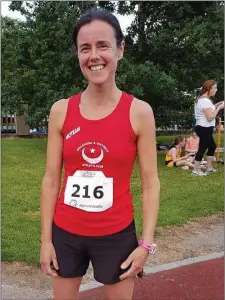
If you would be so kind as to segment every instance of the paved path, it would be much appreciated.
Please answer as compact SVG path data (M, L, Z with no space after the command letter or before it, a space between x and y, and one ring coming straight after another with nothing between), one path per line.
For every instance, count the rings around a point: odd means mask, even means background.
M136 280L133 300L224 300L224 252L221 252L179 261L153 267L145 268L146 275L141 279ZM1 300L48 300L52 299L52 290L45 291L29 288L25 288L19 287L15 284L11 285L5 284L2 281ZM95 282L91 282L82 285L81 287L80 300L87 300L91 299L96 300L106 300L102 286ZM117 300L123 300L121 299L114 299Z
M184 266L169 270L147 275L142 278L144 279L137 279L135 285L134 300L224 300L224 272L223 268L224 264L224 257ZM87 300L91 299L100 300L105 300L103 289L101 286L87 291L81 292L80 300ZM114 300L120 300L119 298Z

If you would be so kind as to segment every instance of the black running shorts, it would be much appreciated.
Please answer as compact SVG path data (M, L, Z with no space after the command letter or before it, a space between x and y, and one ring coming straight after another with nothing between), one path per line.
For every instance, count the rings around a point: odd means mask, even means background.
M138 246L138 242L136 234L134 220L130 225L123 230L117 233L105 236L97 237L89 237L72 234L60 228L55 224L53 224L53 241L59 266L58 276L65 278L70 278L81 277L85 275L91 261L94 271L94 276L95 280L103 284L114 284L120 282L119 275L128 270L122 270L120 266Z

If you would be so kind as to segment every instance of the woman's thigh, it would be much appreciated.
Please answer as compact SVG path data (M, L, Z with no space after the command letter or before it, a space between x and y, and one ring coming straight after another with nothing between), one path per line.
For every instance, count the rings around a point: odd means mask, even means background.
M82 277L72 278L52 277L52 284L53 290L54 300L78 300L79 298L79 289L82 279Z
M121 270L121 265L128 257L138 246L138 242L136 234L134 222L133 221L130 225L120 232L110 235L102 237L97 237L89 240L87 246L91 261L94 271L94 278L99 282L105 285L112 285L116 284L120 282L120 276L129 269L130 265L126 270Z
M124 300L132 300L133 293L134 287L134 282L135 278L128 278L118 283L111 285L105 285L104 287L107 298L107 300L123 299Z

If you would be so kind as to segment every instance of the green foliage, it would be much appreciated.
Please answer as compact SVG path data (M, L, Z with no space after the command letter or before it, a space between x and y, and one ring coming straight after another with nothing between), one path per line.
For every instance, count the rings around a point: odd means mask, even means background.
M77 4L72 2L45 2L35 1L29 4L21 5L23 3L13 2L10 8L20 10L27 18L27 22L21 22L13 20L3 19L3 37L2 41L3 65L3 84L2 88L3 92L3 105L11 109L19 111L22 103L27 103L29 108L29 118L28 122L34 126L46 118L53 103L58 100L70 96L72 91L77 92L82 85L82 79L80 72L78 61L72 48L72 42L71 38L74 24L78 16L88 7L93 6L94 2L81 3Z
M167 108L175 107L175 111L182 108L180 100L180 93L176 90L177 83L171 76L167 75L164 71L160 71L151 61L145 61L145 63L134 62L130 57L128 61L125 57L121 62L119 66L118 71L117 83L120 88L135 95L137 97L149 103L152 107L154 111L156 119L157 125L171 126L171 108L169 111ZM179 118L180 117L176 118L177 123L179 123ZM167 117L166 112L168 112L168 116Z
M222 89L223 73L224 17L224 2L220 1L208 1L203 2L193 1L186 2L182 1L148 1L144 2L132 1L125 4L121 2L118 9L122 13L134 11L135 19L128 31L128 39L133 41L133 50L132 54L141 61L150 60L160 67L164 71L171 76L176 78L178 89L183 91L190 92L194 89L200 87L203 82L210 78L215 78L219 83L220 88ZM138 56L134 53L139 52Z
M224 74L223 66L224 40L223 17L224 3L220 1L197 2L171 1L121 1L117 3L110 1L49 1L37 1L27 2L13 1L10 6L12 10L20 11L27 21L13 20L9 18L2 18L2 105L5 110L21 112L21 105L26 102L29 106L29 122L32 126L36 126L46 118L53 103L59 99L68 97L72 94L84 89L87 84L80 71L79 64L72 46L72 32L76 19L88 8L94 6L103 7L113 12L118 12L123 15L134 14L134 21L127 30L125 58L119 63L117 82L120 88L150 103L154 110L157 126L170 126L176 123L179 127L190 128L192 123L194 91L207 79L215 79L218 83L219 90L217 94L218 100L223 99L223 84Z

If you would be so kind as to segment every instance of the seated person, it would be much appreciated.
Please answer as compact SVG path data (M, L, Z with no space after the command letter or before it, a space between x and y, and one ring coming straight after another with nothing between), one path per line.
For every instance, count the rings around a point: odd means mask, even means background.
M199 138L194 130L193 130L191 135L190 137L186 139L185 148L185 155L188 156L189 160L189 162L192 162L193 164L194 158L198 150L199 146Z
M186 160L188 159L190 155L189 154L182 157L180 157L183 147L184 149L185 144L185 140L183 137L179 136L175 138L173 143L170 147L166 154L165 161L166 166L171 168L174 167L185 167L185 169L192 168L194 168L194 165L188 161Z
M189 156L187 160L192 163L194 164L195 156L198 150L199 144L199 138L194 130L193 130L191 135L190 137L186 139L185 148L185 155L188 156ZM202 165L202 168L204 168L204 165L207 164L207 161L203 160L205 159L203 158L200 164Z

